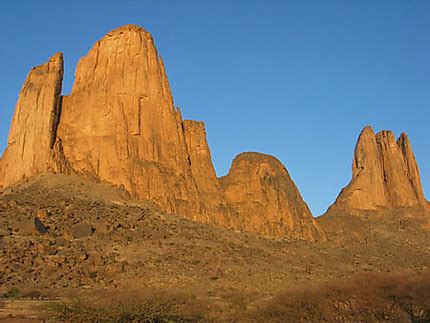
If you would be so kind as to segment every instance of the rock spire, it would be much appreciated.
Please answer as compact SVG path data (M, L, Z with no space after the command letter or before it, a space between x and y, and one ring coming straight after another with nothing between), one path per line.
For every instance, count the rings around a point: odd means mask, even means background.
M63 57L62 53L56 53L46 63L31 69L20 92L11 125L7 147L1 159L0 178L0 185L8 186L26 178L48 171L53 165L51 157L56 139L56 133L60 115L62 82L64 69L63 64Z
M402 207L408 207L425 205L426 203L421 185L418 167L407 135L402 132L397 142L392 131L381 131L375 134L372 128L367 126L362 131L357 141L352 168L352 180L340 193L334 205L329 208L349 211L374 210Z

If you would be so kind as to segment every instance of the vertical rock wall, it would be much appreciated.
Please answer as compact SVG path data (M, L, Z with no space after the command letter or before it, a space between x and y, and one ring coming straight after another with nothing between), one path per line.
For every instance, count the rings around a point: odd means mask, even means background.
M26 178L48 171L52 166L51 162L52 148L54 147L61 106L61 96L63 73L63 57L61 53L56 53L45 64L35 67L30 71L20 92L13 117L8 140L8 145L1 159L0 178L0 185L8 186Z

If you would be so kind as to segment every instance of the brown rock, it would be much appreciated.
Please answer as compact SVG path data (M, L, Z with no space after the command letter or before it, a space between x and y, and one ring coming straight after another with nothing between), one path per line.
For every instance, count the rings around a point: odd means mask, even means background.
M82 222L73 226L72 231L72 235L74 239L79 239L91 236L92 235L94 231L92 225L86 222Z
M48 62L32 69L28 75L19 96L9 135L7 148L4 153L2 158L0 172L0 185L7 186L16 183L24 178L33 176L47 171L50 167L50 160L51 150L55 142L55 135L60 112L62 80L63 76L63 57L61 53L57 53L50 58Z
M311 240L321 239L325 235L314 220L308 207L302 198L297 188L282 163L274 157L258 153L249 152L238 155L234 160L228 174L220 179L222 189L228 202L239 214L238 221L246 231L281 237L290 236L304 238Z
M387 208L421 206L426 204L421 185L418 167L409 141L406 135L402 134L396 142L394 135L391 131L382 131L375 135L371 127L365 127L360 135L356 146L352 168L353 176L351 182L340 193L335 203L331 206L329 210L340 209L345 211L375 210Z
M48 211L44 209L40 209L36 211L36 218L40 219L42 221L46 221L48 218Z
M13 199L8 202L8 207L13 209L18 207L19 205L17 201Z

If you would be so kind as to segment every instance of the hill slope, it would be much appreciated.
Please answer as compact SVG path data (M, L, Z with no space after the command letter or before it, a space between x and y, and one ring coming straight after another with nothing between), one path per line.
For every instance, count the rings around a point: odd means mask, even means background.
M0 197L0 244L1 248L0 269L0 282L4 292L14 286L27 290L36 289L53 296L63 296L77 290L84 294L109 290L121 291L134 290L155 290L188 292L194 298L207 301L214 311L222 312L227 316L247 312L270 300L276 295L287 290L313 284L347 280L361 272L391 272L424 273L430 264L430 245L428 216L409 218L407 214L397 214L390 217L343 217L339 215L317 219L327 232L328 242L313 242L291 239L271 239L194 222L162 212L152 205L130 199L126 192L102 183L95 183L78 176L46 175L22 185L9 188Z

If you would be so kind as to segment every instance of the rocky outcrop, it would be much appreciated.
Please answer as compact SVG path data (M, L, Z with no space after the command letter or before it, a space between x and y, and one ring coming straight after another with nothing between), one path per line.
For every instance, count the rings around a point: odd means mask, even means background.
M63 74L63 60L61 54L56 54L45 64L31 71L20 95L10 134L8 147L0 163L0 185L8 186L28 177L48 172L61 173L76 173L121 187L138 199L152 201L165 211L175 213L188 218L229 228L280 237L291 236L316 240L321 234L300 194L283 166L273 157L257 154L241 154L234 162L228 176L218 181L212 162L203 122L189 120L183 121L179 109L175 108L163 63L157 52L151 34L136 25L126 25L109 33L95 44L86 56L81 59L77 65L74 84L70 95L61 97L61 85Z
M61 94L63 74L63 57L61 53L56 53L44 64L33 68L28 75L19 95L12 122L8 140L8 145L2 157L0 171L0 185L7 186L15 183L25 178L48 171L51 167L51 155L55 144L57 127L59 119L61 106Z
M246 231L262 233L267 235L280 237L285 236L304 237L310 240L322 239L324 235L314 220L310 211L282 163L274 157L258 153L251 152L238 155L234 160L228 174L219 180L225 197L232 208L240 215L238 220Z
M382 131L376 134L371 127L365 127L359 137L356 145L352 170L353 175L350 183L342 190L335 203L329 210L340 210L352 212L367 210L374 210L403 207L422 206L426 203L421 185L418 167L408 137L403 132L397 141L391 131Z

